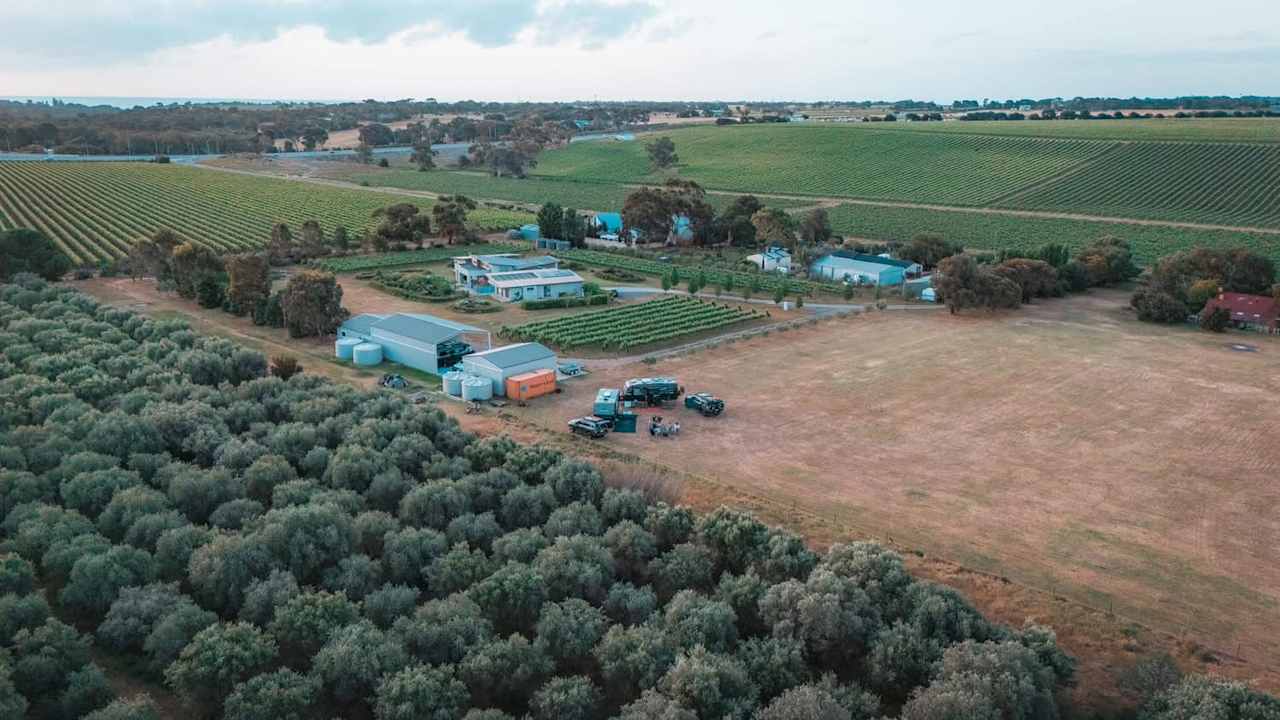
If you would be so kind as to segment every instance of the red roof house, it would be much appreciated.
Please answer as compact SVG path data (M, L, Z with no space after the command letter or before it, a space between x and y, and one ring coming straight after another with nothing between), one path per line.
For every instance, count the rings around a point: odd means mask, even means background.
M1224 308L1229 312L1233 323L1274 331L1280 330L1280 305L1273 297L1224 292L1207 302L1203 312L1211 312L1217 308Z

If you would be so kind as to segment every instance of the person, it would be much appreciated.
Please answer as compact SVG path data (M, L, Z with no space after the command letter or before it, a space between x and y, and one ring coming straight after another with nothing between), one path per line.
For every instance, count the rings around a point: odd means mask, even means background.
M680 423L677 421L673 423L672 430L672 435L678 435L680 431Z

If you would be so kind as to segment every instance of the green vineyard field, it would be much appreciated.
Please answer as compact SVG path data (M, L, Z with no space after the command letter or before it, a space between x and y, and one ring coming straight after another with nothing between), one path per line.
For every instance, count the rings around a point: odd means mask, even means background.
M760 126L693 128L664 133L673 139L680 159L679 175L712 189L739 192L801 194L972 206L986 205L1005 195L1056 176L1100 154L1113 145L1103 142L946 134L883 132L826 125L822 126ZM587 142L544 153L534 171L539 177L616 182L658 182L663 178L650 174L642 140L634 142Z
M1076 248L1106 234L1131 242L1139 262L1150 264L1163 255L1197 246L1216 248L1246 247L1267 255L1280 264L1280 235L1197 229L1069 219L1027 217L989 213L875 206L850 204L831 209L830 218L835 231L847 237L889 241L906 241L921 233L936 233L951 241L970 248L987 250L1014 249L1030 250L1052 242Z
M566 208L606 212L621 210L626 197L634 188L618 183L587 180L582 181L535 177L524 178L496 177L474 171L443 171L419 172L415 170L363 170L345 174L344 179L377 187L389 187L445 194L462 194L474 198L538 205L547 202L554 202ZM764 201L768 206L783 209L814 205L812 200L786 200L769 198ZM735 199L730 195L709 195L707 201L718 210L723 210Z
M684 296L669 296L661 299L587 313L564 316L549 320L502 328L499 335L520 341L540 342L556 346L563 350L587 347L595 347L606 350L624 350L665 341L682 336L721 328L759 317L763 314Z
M219 251L233 251L263 246L274 223L300 224L308 220L318 220L327 232L340 224L357 236L374 223L372 213L383 206L408 201L402 196L171 165L135 163L57 163L13 162L0 164L0 212L7 226L33 227L49 236L76 262L89 262L124 255L131 243L162 228L170 228L183 237ZM504 229L530 218L529 214L483 209L472 213L471 221L480 228ZM430 208L431 201L415 200L421 208Z
M1280 143L1280 118L1231 118L1211 119L1189 118L1151 119L1042 121L983 121L912 123L902 122L852 127L890 131L959 134L979 134L1018 137L1131 141L1171 141L1249 143Z
M1280 227L1280 145L1169 143L1138 143L1125 146L1056 181L1001 203L1002 207L1062 211L1124 217L1259 227Z
M743 271L710 264L696 265L682 265L677 266L680 281L686 281L694 274L702 272L708 284L718 284L727 289L732 278L732 284L738 291L755 286L756 290L772 293L781 287L787 294L802 292L810 296L816 292L841 293L844 288L842 284L799 280L757 271ZM668 275L674 266L670 263L617 253L575 249L555 252L555 256L561 259L602 267L606 267L656 276Z

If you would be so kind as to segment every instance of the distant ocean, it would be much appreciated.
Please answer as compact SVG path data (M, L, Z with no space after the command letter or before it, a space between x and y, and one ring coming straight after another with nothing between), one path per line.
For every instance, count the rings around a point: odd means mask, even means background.
M213 103L218 104L275 104L281 102L334 102L332 101L300 100L287 101L264 99L232 98L163 97L112 97L108 96L96 97L52 96L0 96L0 100L23 102L28 101L49 104L55 98L63 103L96 106L106 105L121 108L131 108L137 106L153 106L157 104Z

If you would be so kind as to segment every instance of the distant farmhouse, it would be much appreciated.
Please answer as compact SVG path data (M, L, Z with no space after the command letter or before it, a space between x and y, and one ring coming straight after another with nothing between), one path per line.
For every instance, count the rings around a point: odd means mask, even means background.
M904 260L895 259L887 255L872 255L843 251L837 251L819 258L810 265L810 275L816 279L847 283L855 285L887 286L903 284L908 278L919 276L923 270L920 264Z
M468 292L483 297L491 297L503 302L557 298L567 296L581 297L584 293L582 277L571 271L559 268L559 260L550 256L523 258L513 255L479 255L454 258L455 283Z
M627 239L623 241L623 219L620 213L596 213L590 220L589 231L602 240L616 242L626 242L630 244L649 242L633 230ZM691 242L694 234L691 220L687 216L681 215L672 216L672 229L669 237L663 240L673 242Z
M1212 312L1219 307L1230 312L1230 320L1232 325L1239 328L1272 334L1280 333L1280 303L1271 297L1225 292L1207 302L1201 314Z
M792 259L790 253L784 248L777 246L772 246L759 253L747 256L745 260L752 263L759 269L767 272L771 271L789 273L792 267Z
M491 334L483 329L424 314L393 314L389 315L361 314L350 318L338 327L336 348L338 359L353 360L358 365L377 365L385 359L425 372L434 374L457 363L475 350L469 340L483 339L486 351L491 345Z

